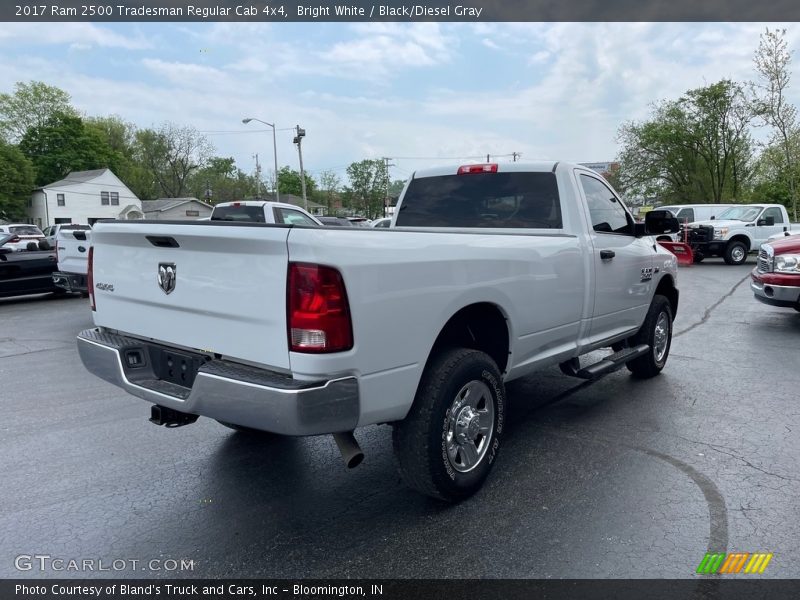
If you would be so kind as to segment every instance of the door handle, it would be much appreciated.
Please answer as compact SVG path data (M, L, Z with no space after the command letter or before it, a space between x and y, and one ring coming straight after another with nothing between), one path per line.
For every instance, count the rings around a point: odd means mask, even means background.
M616 253L612 250L601 250L600 253L601 260L609 260L614 258Z

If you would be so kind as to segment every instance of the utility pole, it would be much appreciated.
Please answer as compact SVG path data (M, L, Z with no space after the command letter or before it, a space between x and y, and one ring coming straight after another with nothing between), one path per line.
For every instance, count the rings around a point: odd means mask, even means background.
M490 161L490 156L487 152L486 158L486 162L489 163Z
M308 211L308 206L306 186L303 164L301 144L303 138L306 134L305 130L298 125L296 127L296 135L293 141L297 145L299 158L300 172L301 185L303 201L305 210Z
M254 157L256 165L256 199L260 199L261 175L261 169L260 167L258 153L254 153Z
M513 162L517 162L517 158L520 157L521 157L521 153L515 152L512 153Z
M385 190L383 206L383 217L387 217L387 209L389 201L389 186L390 182L389 173L389 167L394 165L389 162L391 159L387 157L383 157L382 159L384 163Z

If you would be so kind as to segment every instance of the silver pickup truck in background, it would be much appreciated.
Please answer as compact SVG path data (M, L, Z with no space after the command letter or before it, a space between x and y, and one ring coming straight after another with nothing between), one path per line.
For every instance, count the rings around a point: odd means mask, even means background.
M393 444L404 481L420 492L448 501L458 501L479 489L497 458L505 425L505 383L557 364L565 374L589 380L625 366L637 377L655 377L667 363L678 300L676 257L656 244L653 236L678 232L678 221L668 211L650 211L644 224L636 224L617 194L600 175L576 164L553 162L466 165L416 171L406 185L389 229L323 227L239 220L241 208L228 219L199 222L127 221L97 223L89 259L89 284L95 327L79 333L78 346L83 364L93 373L151 404L151 422L178 427L205 415L233 427L293 436L333 434L349 467L364 457L352 433L358 427L385 423L393 425ZM587 365L585 355L609 346L612 351Z

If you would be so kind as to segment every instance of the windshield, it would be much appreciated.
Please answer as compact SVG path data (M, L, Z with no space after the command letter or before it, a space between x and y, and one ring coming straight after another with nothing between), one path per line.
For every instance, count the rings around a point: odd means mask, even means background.
M742 206L740 207L732 207L722 212L717 218L720 220L730 220L751 221L755 219L761 211L763 207L758 206L756 207L748 207Z
M31 236L43 236L42 232L35 226L13 226L9 228L10 233L18 235Z

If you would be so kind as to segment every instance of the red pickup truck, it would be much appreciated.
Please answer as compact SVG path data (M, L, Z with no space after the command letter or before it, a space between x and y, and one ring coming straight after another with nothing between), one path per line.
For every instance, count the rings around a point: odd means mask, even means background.
M793 235L767 243L761 245L759 254L757 267L751 272L751 287L756 299L770 305L782 307L791 307L800 312L800 235Z

